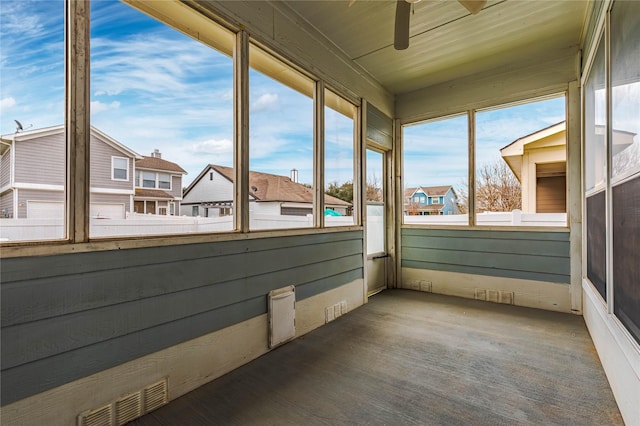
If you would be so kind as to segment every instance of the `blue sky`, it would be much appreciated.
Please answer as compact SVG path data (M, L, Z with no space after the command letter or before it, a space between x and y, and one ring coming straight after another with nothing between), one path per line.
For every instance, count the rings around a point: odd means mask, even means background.
M468 124L466 114L439 120L434 120L405 127L403 132L404 166L404 177L405 187L451 185L458 187L468 180ZM476 112L476 163L477 167L500 157L499 150L515 140L556 123L565 119L565 97L559 97L515 106Z
M142 155L149 155L156 147L162 152L163 158L178 163L188 172L184 184L188 184L209 163L233 166L233 67L231 58L155 20L116 0L99 0L91 3L91 124ZM63 1L2 0L2 89L1 93L2 107L1 134L13 133L16 128L14 118L34 129L61 124L64 118L64 64ZM256 71L250 70L250 161L252 170L288 175L293 167L299 170L299 182L312 183L313 100ZM347 181L353 177L353 121L327 108L327 129L326 152L329 159L326 169L332 180Z
M233 157L233 103L231 58L194 40L116 0L97 0L92 2L91 120L93 125L140 154L148 155L157 147L165 158L178 163L189 172L184 182L186 186L208 163L231 166ZM64 65L63 0L1 0L0 61L2 82L0 93L0 134L15 132L14 118L21 121L25 128L39 128L61 124L64 116ZM292 168L298 169L300 182L310 183L312 179L312 103L311 99L255 71L250 72L250 138L252 170L288 175ZM467 176L466 127L465 117L441 122L429 122L405 128L405 186L460 184ZM498 156L498 149L516 139L564 119L564 97L538 103L477 113L477 163L481 164ZM326 182L351 180L353 159L352 138L354 121L327 109L326 116ZM639 107L621 109L617 123L626 130L640 133ZM639 85L635 82L628 87L616 89L628 91L627 99L638 99Z

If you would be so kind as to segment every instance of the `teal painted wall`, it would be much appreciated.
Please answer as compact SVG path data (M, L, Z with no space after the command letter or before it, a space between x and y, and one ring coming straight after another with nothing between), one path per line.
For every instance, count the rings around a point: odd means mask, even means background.
M266 313L268 291L288 285L295 284L297 301L363 278L363 235L360 230L319 234L147 248L6 259L2 259L1 308L2 405L4 405L123 363Z
M403 267L533 280L570 284L569 232L502 231L461 229L459 230L403 228L401 232L401 254Z

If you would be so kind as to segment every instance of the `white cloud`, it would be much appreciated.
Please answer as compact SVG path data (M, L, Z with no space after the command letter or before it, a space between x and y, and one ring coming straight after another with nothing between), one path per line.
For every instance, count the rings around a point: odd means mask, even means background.
M251 106L251 111L262 111L271 110L277 106L279 98L277 94L265 93L260 96Z
M91 114L96 114L107 110L114 109L118 109L120 106L120 102L116 101L107 104L99 101L91 101L90 106L91 110Z
M186 149L190 152L194 154L219 155L225 155L233 153L233 142L228 139L215 140L217 139L211 139L192 144Z
M5 111L10 109L16 105L16 100L12 97L5 97L7 98L2 98L0 101L0 110Z

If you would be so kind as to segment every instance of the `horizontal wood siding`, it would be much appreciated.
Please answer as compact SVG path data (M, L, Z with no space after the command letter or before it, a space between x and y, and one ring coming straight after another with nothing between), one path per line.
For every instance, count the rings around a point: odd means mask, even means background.
M565 232L502 231L478 230L447 230L404 228L402 232L402 267L437 270L511 278L516 278L570 284L569 244L569 233Z
M107 188L133 191L133 183L134 179L133 172L133 159L124 154L96 137L91 135L90 157L91 155L90 167L91 187L100 188ZM127 158L129 171L128 174L128 180L112 180L112 157Z
M64 191L35 190L30 189L17 189L18 197L18 218L27 218L27 206L29 201L54 202L65 202L65 196Z
M66 150L64 133L53 134L46 136L23 141L14 142L15 156L15 183L22 183L56 185L65 185L65 160Z
M393 128L392 119L388 117L372 105L367 105L367 138L389 149L392 149L392 138Z
M8 191L0 196L0 216L4 218L5 217L13 217L13 191Z
M363 277L362 231L351 231L322 234L101 252L94 252L35 258L3 259L1 292L2 348L2 405L6 404L154 352L266 313L268 291L287 285L295 284L297 301L343 285Z
M11 149L13 148L8 148L5 152L0 159L0 188L6 186L10 184L11 162L10 163Z

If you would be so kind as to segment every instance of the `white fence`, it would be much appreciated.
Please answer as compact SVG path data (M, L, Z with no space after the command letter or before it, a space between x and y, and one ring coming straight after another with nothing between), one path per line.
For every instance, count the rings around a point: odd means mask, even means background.
M167 216L132 214L126 219L110 219L92 218L90 222L90 237L95 238L137 236L147 235L186 234L228 232L233 230L233 216L211 218L179 216ZM1 219L0 224L0 241L36 241L58 239L64 238L64 224L62 219ZM313 227L313 219L312 215L304 216L286 216L250 214L250 230L298 228ZM326 216L325 221L326 226L344 226L353 225L353 217L347 216L340 217Z
M482 226L550 226L567 227L567 217L566 213L523 213L519 210L515 210L511 212L486 212L476 215L476 224ZM410 224L439 225L468 225L468 214L461 214L459 215L438 215L416 216L404 216L404 224Z

